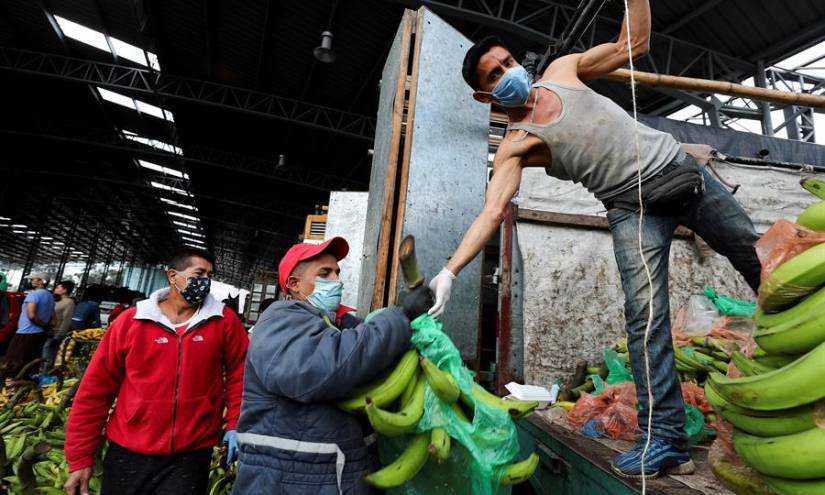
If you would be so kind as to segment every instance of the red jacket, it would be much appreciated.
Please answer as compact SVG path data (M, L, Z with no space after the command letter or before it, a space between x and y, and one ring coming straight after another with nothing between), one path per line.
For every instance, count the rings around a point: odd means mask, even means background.
M243 382L243 371L248 342L247 334L235 313L209 295L182 337L166 326L157 301L169 289L163 289L123 313L106 332L85 373L71 409L66 430L65 454L71 471L94 465L95 452L102 440L102 429L109 440L132 451L144 454L163 455L209 448L218 442L226 405L226 430L234 430L239 416ZM117 398L114 412L109 416L109 410Z

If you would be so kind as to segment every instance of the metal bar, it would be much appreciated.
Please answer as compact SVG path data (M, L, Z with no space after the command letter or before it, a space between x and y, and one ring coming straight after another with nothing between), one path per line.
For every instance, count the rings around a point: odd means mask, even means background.
M771 110L769 103L765 102L759 102L759 104L761 115L761 122L763 134L767 136L774 136L772 121ZM754 79L756 86L762 88L767 88L765 73L765 65L763 60L758 60L756 66L756 71Z
M221 150L187 146L183 155L167 152L130 139L120 139L119 135L94 129L87 129L81 134L72 136L48 132L32 132L15 129L0 129L0 134L56 141L74 145L79 144L118 151L134 155L165 160L179 160L228 170L301 186L325 192L336 190L365 190L368 184L358 181L332 175L306 168L300 168L293 166L278 166L277 161Z
M363 115L293 99L201 80L157 73L144 69L6 47L0 47L0 70L29 74L94 85L110 89L123 90L139 94L152 95L218 107L290 122L371 142L375 131L375 120Z
M501 228L499 292L496 332L496 373L495 387L497 392L502 393L504 389L504 385L512 381L511 365L510 360L511 352L510 348L512 327L511 305L512 283L512 266L514 245L513 244L513 232L516 216L517 206L510 203L506 209Z

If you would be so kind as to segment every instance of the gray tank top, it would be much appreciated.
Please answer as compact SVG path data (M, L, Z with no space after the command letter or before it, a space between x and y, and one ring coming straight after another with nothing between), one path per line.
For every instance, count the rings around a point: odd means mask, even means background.
M562 110L558 118L548 124L512 123L507 129L527 131L543 140L551 152L552 164L546 170L548 174L559 179L580 183L600 200L609 199L630 189L635 186L637 177L635 138L636 131L634 119L614 102L588 88L580 88L544 81L536 83L532 87L542 87L556 93L561 100ZM656 130L639 122L638 127L643 181L654 175L676 157L680 149L679 144L670 134Z

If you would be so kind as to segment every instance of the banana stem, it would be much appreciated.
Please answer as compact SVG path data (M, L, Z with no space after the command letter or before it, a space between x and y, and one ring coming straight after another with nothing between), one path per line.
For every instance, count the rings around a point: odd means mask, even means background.
M18 475L24 495L35 495L37 492L37 482L33 467L40 457L51 450L51 446L47 442L41 441L25 450L18 465Z
M423 284L424 278L420 270L415 251L415 240L412 235L408 235L403 239L399 248L399 258L403 276L407 289L412 290Z

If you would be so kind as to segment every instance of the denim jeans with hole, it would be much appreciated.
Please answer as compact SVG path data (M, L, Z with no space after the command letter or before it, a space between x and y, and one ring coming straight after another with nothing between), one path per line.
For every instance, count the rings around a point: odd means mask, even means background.
M637 212L616 208L610 210L607 215L614 244L614 250L625 296L625 318L631 366L636 386L639 426L642 432L646 432L648 423L648 396L644 359L644 335L647 324L650 289L653 294L652 325L648 342L650 369L650 382L653 400L652 435L669 441L679 448L686 448L687 437L684 431L685 416L680 384L676 370L673 352L669 309L668 278L669 253L674 231L678 225L683 225L693 230L717 252L727 257L754 290L758 288L761 267L754 248L757 236L751 220L729 191L704 168L705 191L674 215L645 215L642 236L643 249L652 279L652 289L649 285L639 252L639 216Z

